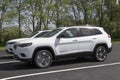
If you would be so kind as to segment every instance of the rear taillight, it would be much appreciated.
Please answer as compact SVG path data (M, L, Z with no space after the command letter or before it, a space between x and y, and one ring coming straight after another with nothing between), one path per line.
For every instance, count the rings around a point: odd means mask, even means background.
M108 38L111 38L111 35L108 34Z

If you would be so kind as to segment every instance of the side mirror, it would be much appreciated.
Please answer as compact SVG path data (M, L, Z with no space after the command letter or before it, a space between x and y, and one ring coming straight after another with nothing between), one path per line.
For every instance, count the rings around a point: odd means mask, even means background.
M61 35L57 36L58 39L62 38L59 36Z
M60 36L57 36L57 38L64 38L66 36L62 35L58 35Z

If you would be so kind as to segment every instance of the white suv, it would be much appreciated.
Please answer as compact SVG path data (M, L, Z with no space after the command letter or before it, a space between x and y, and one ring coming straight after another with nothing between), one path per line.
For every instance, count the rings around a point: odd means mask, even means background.
M6 42L6 52L10 54L13 54L13 47L14 43L24 40L30 39L43 36L44 35L48 33L49 32L51 31L49 30L43 30L45 31L40 31L36 32L29 36L29 38L22 38L10 40Z
M62 58L75 57L82 57L91 56L97 61L103 61L107 58L107 54L111 51L112 47L111 38L103 29L104 28L98 27L80 26L73 26L71 27L65 27L56 29L48 33L44 36L41 38L36 38L29 40L19 42L14 45L14 51L16 59L23 61L25 61L29 62L29 61L33 63L37 66L41 68L43 68L47 67L51 65L53 61L54 60Z

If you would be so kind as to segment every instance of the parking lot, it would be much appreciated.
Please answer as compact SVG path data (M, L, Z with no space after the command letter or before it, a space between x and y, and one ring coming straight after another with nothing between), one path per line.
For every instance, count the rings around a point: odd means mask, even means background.
M95 62L91 59L73 59L61 61L57 61L52 64L53 65L48 68L44 69L39 69L32 65L25 63L20 62L13 59L12 55L9 55L4 52L6 51L0 51L1 56L0 57L0 80L119 80L120 78L119 73L120 75L120 44L115 44L113 45L113 49L112 51L108 56L107 60L103 62Z

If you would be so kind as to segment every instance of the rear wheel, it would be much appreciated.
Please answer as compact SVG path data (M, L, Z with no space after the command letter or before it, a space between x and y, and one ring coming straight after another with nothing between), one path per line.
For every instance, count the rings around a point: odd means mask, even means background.
M34 58L34 62L36 66L40 68L44 68L48 67L52 64L53 60L53 57L50 51L46 50L41 50L37 52Z
M94 58L96 61L103 62L105 59L106 61L107 55L107 49L103 46L99 46L95 49L94 54Z

